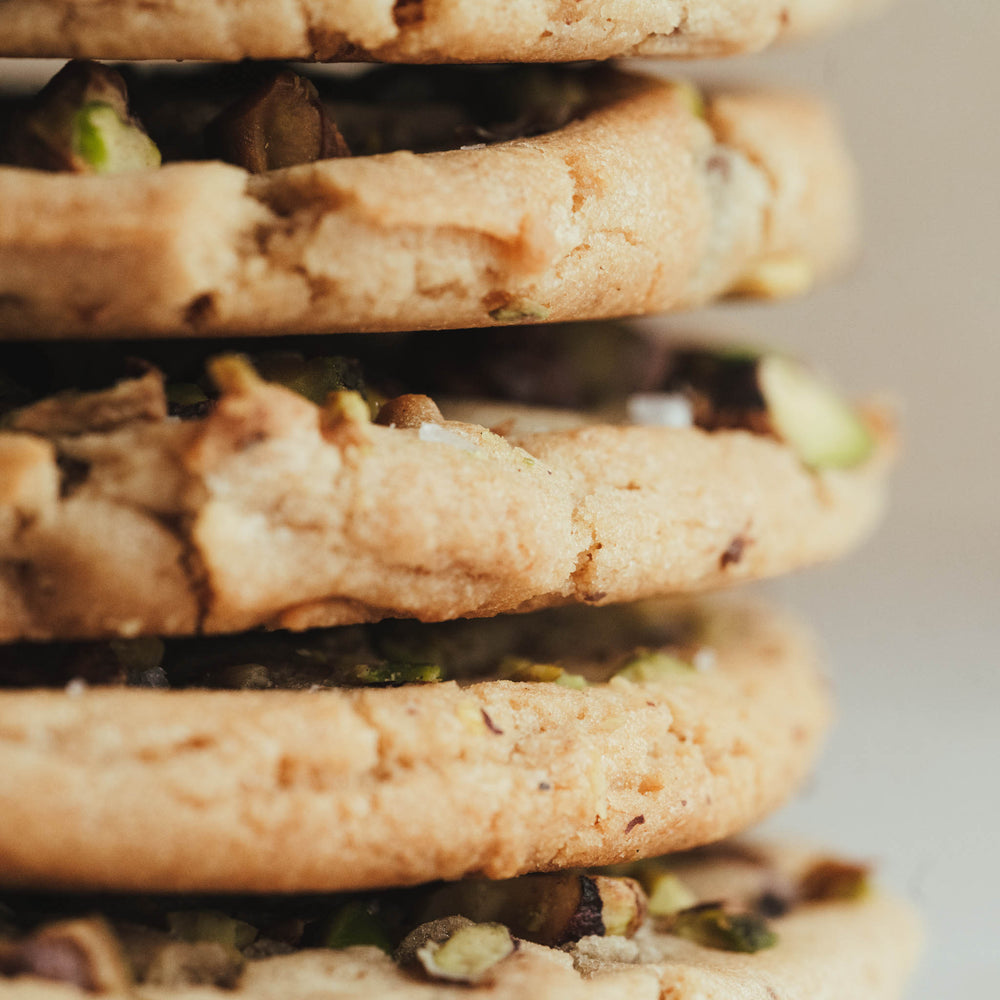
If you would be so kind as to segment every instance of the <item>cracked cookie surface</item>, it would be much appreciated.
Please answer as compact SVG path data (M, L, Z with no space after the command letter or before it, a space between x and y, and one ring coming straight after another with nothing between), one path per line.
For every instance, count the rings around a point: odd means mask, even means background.
M684 87L619 73L616 98L552 133L482 147L423 154L405 152L323 161L256 175L216 162L170 164L158 169L111 176L79 176L0 167L0 337L184 336L429 329L648 313L691 307L740 288L756 287L759 267L790 261L799 276L792 292L841 265L853 249L856 232L854 177L839 135L825 108L804 98L778 94L720 95L709 101L704 119Z
M492 877L620 861L708 842L744 828L784 801L810 768L829 717L828 693L810 640L796 625L760 609L722 605L700 611L698 666L646 680L627 673L577 689L550 682L492 680L408 685L394 688L322 690L167 691L69 685L67 689L0 692L0 795L8 820L0 831L6 885L119 889L276 892L336 890L401 885L480 872ZM571 629L583 608L517 618L526 631L562 624L568 656L581 633L609 625L594 655L600 663L650 640L650 630L687 624L692 609L651 606L588 610L586 628Z
M701 590L786 571L842 553L867 533L881 512L893 434L871 414L875 452L858 467L810 472L782 442L745 431L593 424L572 413L545 413L553 429L538 429L536 411L513 406L463 410L461 420L402 427L380 425L316 404L240 366L207 416L184 421L169 417L161 377L155 370L102 392L52 397L13 414L0 437L0 636L4 641L232 632L259 626L298 629L395 617L437 621L577 602L596 604Z

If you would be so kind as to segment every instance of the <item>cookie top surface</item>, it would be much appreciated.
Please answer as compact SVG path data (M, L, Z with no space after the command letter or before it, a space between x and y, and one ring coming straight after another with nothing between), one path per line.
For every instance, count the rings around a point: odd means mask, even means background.
M0 796L5 805L2 878L8 885L167 891L325 891L408 884L481 872L491 877L627 859L711 841L744 828L787 798L810 767L828 719L828 697L809 639L781 617L739 608L698 611L636 606L607 609L562 609L514 619L465 623L465 642L480 630L555 630L544 642L566 648L562 663L596 680L582 689L546 681L481 680L326 690L156 690L71 684L65 689L0 692ZM34 646L16 647L29 672ZM638 662L638 666L611 680L608 672Z
M703 105L690 88L602 69L583 72L547 68L564 80L588 80L587 99L561 126L537 135L431 153L395 152L320 160L257 174L217 162L181 162L123 173L86 175L0 167L0 336L11 338L279 334L472 327L659 312L695 306L727 293L790 294L843 265L855 246L857 222L854 176L838 130L824 106L787 94L719 94Z
M9 899L9 915L20 923L18 935L0 943L4 995L20 1000L140 992L149 997L354 997L545 996L583 1000L674 997L725 1000L735 997L808 996L826 1000L894 1000L899 997L919 944L917 921L907 906L856 881L862 868L831 856L768 846L723 845L707 852L661 858L629 869L638 882L595 872L526 877L505 883L441 884L409 892L342 899L144 899L138 904L118 896L75 903L20 896ZM637 913L627 926L611 926L603 920L610 898L627 907L630 892ZM45 962L68 944L75 944L75 961ZM582 918L588 893L604 902L601 912ZM555 900L577 896L577 913L566 922L567 906ZM464 954L446 950L464 935ZM453 915L472 911L474 920ZM570 936L558 945L552 935Z
M154 370L104 391L52 397L8 414L0 440L3 493L0 509L1 640L118 637L233 632L258 626L298 629L395 617L436 621L576 602L598 604L711 588L791 570L842 553L867 533L881 512L894 434L874 413L855 417L872 447L847 468L810 468L782 438L739 425L712 429L598 422L575 413L490 405L462 408L462 420L445 420L427 397L429 409L372 424L365 404L347 408L340 393L322 407L275 382L263 381L247 363L229 356L212 367L222 395L187 421L170 416L161 376Z
M271 59L326 60L367 59L406 62L515 62L605 59L625 55L713 56L760 49L778 37L808 33L831 25L875 4L872 0L759 0L751 4L737 0L613 0L579 0L569 8L544 0L372 0L354 2L271 0L170 0L152 7L137 0L124 0L98 5L81 0L5 0L1 55L75 57L110 59Z

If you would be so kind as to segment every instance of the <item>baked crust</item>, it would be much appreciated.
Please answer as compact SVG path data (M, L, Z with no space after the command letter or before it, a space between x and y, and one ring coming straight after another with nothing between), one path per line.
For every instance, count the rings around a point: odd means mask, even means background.
M872 457L855 468L811 472L778 440L746 432L584 424L577 416L561 429L520 431L517 407L505 408L504 437L475 422L446 421L417 428L384 427L322 408L239 365L211 413L189 422L167 417L161 379L156 371L103 392L42 401L10 419L14 428L0 434L0 599L0 640L233 632L262 625L296 629L398 617L443 621L572 602L599 604L710 588L791 570L842 553L866 535L881 511L893 436L885 423L871 423L878 444Z
M222 163L181 163L129 174L89 177L0 167L0 335L10 338L280 334L490 326L520 318L557 320L659 312L691 307L738 288L763 262L792 259L810 275L823 275L843 264L855 244L856 228L855 179L837 130L825 108L805 98L780 94L720 95L709 103L706 120L697 114L687 88L620 73L606 104L553 133L484 147L417 155L405 152L320 162L254 176Z
M317 691L172 691L96 688L0 693L0 797L7 820L0 832L1 881L9 885L117 889L285 892L387 887L481 872L491 877L619 861L709 842L744 828L783 802L810 768L829 717L828 697L811 643L799 629L774 614L722 606L706 620L708 668L655 683L616 681L575 690L551 683L493 681ZM524 628L545 627L545 618L525 617ZM614 617L617 609L597 609L590 614Z

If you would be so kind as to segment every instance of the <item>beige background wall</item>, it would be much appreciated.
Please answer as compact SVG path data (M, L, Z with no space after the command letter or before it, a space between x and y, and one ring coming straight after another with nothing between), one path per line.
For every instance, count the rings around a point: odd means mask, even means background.
M774 829L820 836L880 863L890 881L924 909L928 926L927 953L910 1000L996 997L1000 975L1000 522L1000 131L998 127L1000 6L991 0L899 0L884 16L823 42L711 68L710 75L802 85L826 92L839 106L860 163L866 203L866 245L856 270L839 283L793 304L714 310L710 317L691 317L687 326L773 339L816 361L859 392L891 388L904 402L906 448L888 521L869 547L846 562L775 586L772 590L807 612L825 639L840 700L840 722L819 774L804 798L771 822Z

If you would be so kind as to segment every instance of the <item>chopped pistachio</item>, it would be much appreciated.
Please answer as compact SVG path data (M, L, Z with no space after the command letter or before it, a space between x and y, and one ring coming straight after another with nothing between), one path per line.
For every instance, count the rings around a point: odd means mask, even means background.
M874 440L862 417L842 396L799 363L779 355L742 351L678 351L664 388L681 390L690 397L696 426L709 430L738 428L784 440L805 465L815 469L852 466L865 460L874 448Z
M208 143L214 154L254 174L329 158L350 156L350 150L322 103L315 86L309 81L288 70L280 72L258 89L227 108L212 122L207 131Z
M516 944L507 928L498 923L481 923L459 928L442 943L430 941L416 952L417 959L427 972L434 977L458 982L473 983L479 982L500 962L514 952Z
M254 361L256 369L265 380L278 383L320 406L326 402L331 393L346 390L353 390L365 397L366 389L359 363L351 359L338 356L319 356L307 360L295 352L275 352L255 356Z
M842 861L832 858L816 862L801 877L799 883L799 898L808 902L839 900L849 901L863 899L870 891L870 870L866 865Z
M649 913L655 917L664 917L692 907L698 901L695 895L674 873L664 870L652 870L646 878L640 878L648 896Z
M407 966L417 962L417 952L431 942L441 944L460 929L473 925L474 921L467 917L459 915L452 915L429 920L422 923L409 933L398 946L394 954L395 961L402 966Z
M810 289L816 279L813 265L801 254L785 254L772 256L761 261L739 281L734 290L734 294L770 299L779 299L803 294Z
M587 680L581 675L568 672L558 665L536 662L524 657L507 656L500 663L499 672L500 678L523 682L534 682L553 683L566 687L576 689L587 687Z
M578 690L583 689L589 686L587 679L583 675L572 673L564 670L563 673L556 679L554 683L560 686Z
M501 678L519 681L546 682L553 682L558 680L564 672L562 668L554 664L539 663L523 657L507 656L500 662L499 673Z
M693 116L703 119L706 117L706 106L703 94L692 81L684 79L672 80L672 85L676 93Z
M418 664L388 663L380 665L358 664L348 672L348 679L360 685L373 686L398 686L411 683L433 683L443 680L441 667L435 664Z
M602 902L601 916L606 936L631 937L641 925L647 911L647 902L645 894L639 883L634 879L603 876L593 876L594 881Z
M664 930L703 946L722 950L751 953L772 947L777 943L777 936L768 926L763 917L752 913L729 913L721 903L705 903L676 912L664 922Z
M371 422L371 415L370 410L360 393L352 390L339 390L331 393L324 403L324 418L330 424L338 423L367 424Z
M530 299L518 298L511 300L504 305L490 311L489 316L498 323L513 323L523 320L546 320L550 314L549 308Z
M218 911L210 910L193 910L191 911L175 911L167 914L167 924L173 934L186 942L215 942L224 946L241 950L253 942L259 932L253 925Z
M426 916L433 917L459 912L477 921L495 921L505 924L516 937L546 945L562 945L588 935L631 934L637 929L645 911L645 897L640 886L634 880L601 876L591 876L569 871L557 873L529 875L502 881L472 881L445 885L434 891L427 901Z
M73 121L74 146L81 160L95 173L114 173L160 166L160 151L149 137L129 119L122 119L112 106L98 102L91 102L77 112Z
M636 653L614 676L637 684L662 682L681 677L689 677L696 673L695 668L689 663L677 657L659 650L643 650Z
M388 954L393 953L385 928L373 913L371 907L364 902L355 900L344 905L332 916L330 920L320 931L319 942L321 946L333 949L341 949L354 946L367 945L376 947Z
M868 458L874 447L873 437L861 417L841 395L817 378L803 366L787 358L769 356L760 362L759 378L761 389L776 433L791 446L805 465L816 469L854 466Z
M71 61L50 81L13 125L9 142L11 158L16 165L48 170L88 173L111 173L159 166L160 152L138 122L130 116L125 81L118 72L94 62Z
M239 354L225 354L210 359L206 365L209 376L220 391L225 394L243 395L252 392L264 383L247 357Z

